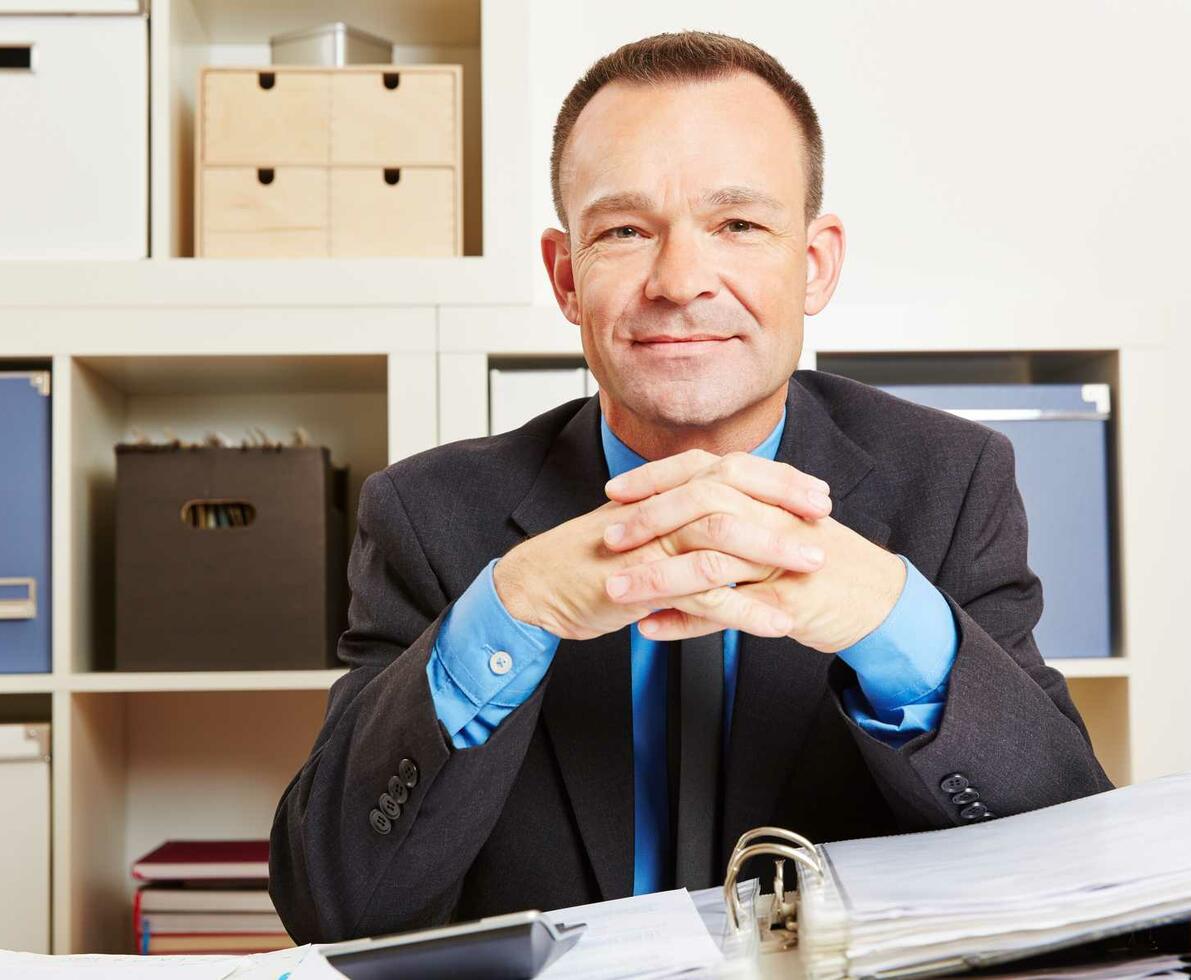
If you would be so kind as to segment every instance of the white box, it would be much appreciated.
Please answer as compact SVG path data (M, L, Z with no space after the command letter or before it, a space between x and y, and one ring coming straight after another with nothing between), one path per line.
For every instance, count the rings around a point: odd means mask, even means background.
M0 949L50 953L50 850L51 828L50 797L50 727L48 723L0 724L0 868L4 868L4 886L0 891Z
M589 372L584 366L570 368L491 368L489 374L490 434L497 434L518 427L534 417L566 401L594 393L594 388L588 389Z
M104 16L0 16L0 47L6 49L5 63L17 65L0 71L0 213L0 259L121 259L146 257L148 249L148 30L143 14Z

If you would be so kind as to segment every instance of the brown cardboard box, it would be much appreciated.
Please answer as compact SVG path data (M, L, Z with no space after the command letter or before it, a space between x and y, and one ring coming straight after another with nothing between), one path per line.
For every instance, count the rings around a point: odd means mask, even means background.
M333 468L325 447L244 448L117 445L116 598L116 670L291 669L339 666L335 653L338 637L346 626L346 469ZM231 526L195 527L196 516L217 512L236 523ZM251 521L243 525L236 516L252 511Z

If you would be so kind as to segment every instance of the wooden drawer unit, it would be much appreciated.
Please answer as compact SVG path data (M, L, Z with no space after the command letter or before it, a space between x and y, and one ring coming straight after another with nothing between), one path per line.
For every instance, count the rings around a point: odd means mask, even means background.
M460 162L460 127L457 92L461 76L458 69L392 70L379 69L338 72L331 76L331 164L392 166L430 165L455 166Z
M459 224L457 208L457 171L450 167L411 167L405 168L337 167L330 170L331 225L330 246L332 256L352 257L373 256L451 256L459 254Z
M252 70L208 70L203 73L201 123L202 129L201 150L203 162L210 164L243 164L256 166L282 164L327 164L329 155L330 107L330 76L324 72Z
M208 257L413 256L454 256L462 254L462 71L460 65L359 65L342 67L284 66L265 68L204 68L200 77L196 166L195 255Z
M328 253L328 170L324 167L285 166L274 168L234 167L206 167L202 175L200 228L202 236L199 254L209 257L273 257L290 256L325 257Z

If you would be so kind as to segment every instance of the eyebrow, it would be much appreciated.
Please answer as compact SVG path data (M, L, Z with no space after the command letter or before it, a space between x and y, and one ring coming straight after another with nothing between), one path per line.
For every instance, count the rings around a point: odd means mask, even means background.
M760 190L740 185L733 185L704 193L701 200L703 204L713 207L731 207L752 205L761 207L777 214L785 214L785 206L774 197ZM599 215L629 211L649 211L657 209L654 201L647 195L637 192L615 192L601 196L586 206L580 214L579 221L581 225Z

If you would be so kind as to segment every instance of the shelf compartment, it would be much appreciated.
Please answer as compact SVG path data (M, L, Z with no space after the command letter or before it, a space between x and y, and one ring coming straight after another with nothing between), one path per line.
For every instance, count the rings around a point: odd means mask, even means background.
M237 444L250 427L259 426L274 439L290 442L295 427L305 428L311 445L328 445L334 465L349 467L345 553L353 540L360 485L369 474L386 466L389 459L389 378L393 368L386 355L184 356L82 356L68 359L69 387L68 445L70 449L69 567L70 635L65 646L56 646L56 668L68 674L110 670L114 662L114 604L115 444L142 432L159 442L170 432L190 442L215 429Z

